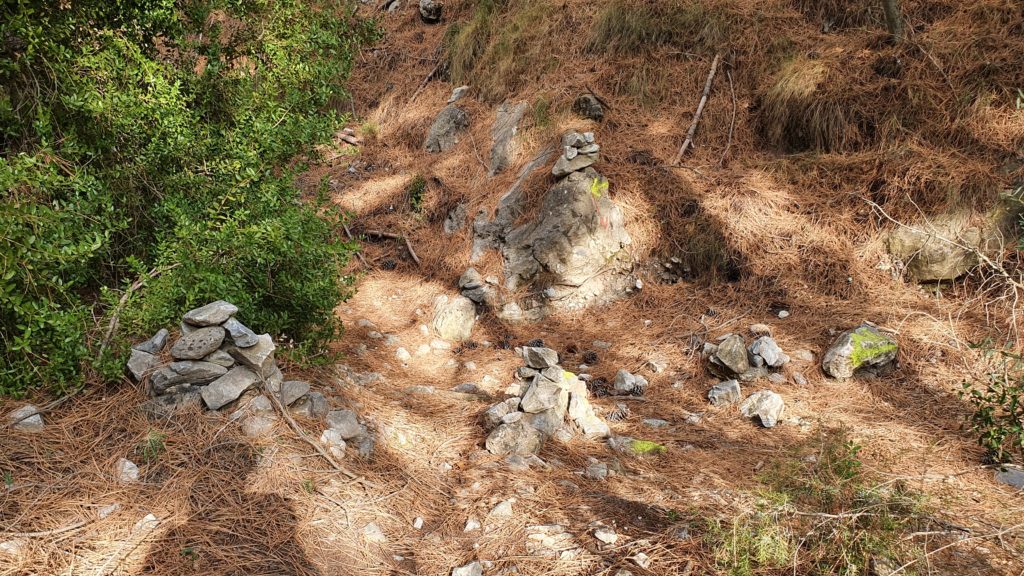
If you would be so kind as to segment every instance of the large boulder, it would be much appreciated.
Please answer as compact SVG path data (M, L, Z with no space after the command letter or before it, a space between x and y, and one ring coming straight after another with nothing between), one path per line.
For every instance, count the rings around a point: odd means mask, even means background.
M435 299L432 325L437 335L446 340L461 341L469 339L475 322L476 314L476 308L473 301L461 295L452 297L442 295Z
M546 195L537 218L510 231L502 250L505 261L506 284L511 291L527 285L544 294L553 306L570 309L579 309L590 303L608 302L624 295L635 282L630 279L631 260L626 249L632 241L625 229L622 211L608 196L606 180L593 169L582 172L574 172L551 188Z
M529 107L525 101L514 105L506 102L500 105L497 110L494 124L492 128L492 136L493 144L490 155L490 175L494 175L502 171L509 163L512 137L516 134L518 124Z
M993 255L1001 245L1000 220L1007 219L998 209L977 222L972 222L968 214L951 214L935 217L925 222L900 227L891 233L887 240L887 245L890 255L904 265L909 279L920 282L951 280L963 275L979 264L979 254Z
M858 370L880 370L889 366L896 358L898 351L898 345L896 341L870 324L864 324L856 328L843 332L825 352L822 359L822 369L828 375L837 378L851 378Z
M448 151L459 141L459 134L469 126L469 119L467 113L460 107L453 105L447 105L436 117L430 128L424 146L429 153L438 153Z

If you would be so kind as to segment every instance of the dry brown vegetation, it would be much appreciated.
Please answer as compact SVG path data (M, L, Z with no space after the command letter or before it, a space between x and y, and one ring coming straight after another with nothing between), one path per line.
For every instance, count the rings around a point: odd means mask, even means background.
M415 264L400 241L365 241L357 295L337 311L350 328L337 347L352 367L383 372L387 380L364 388L345 383L328 370L309 375L342 404L359 408L381 432L380 456L348 463L367 483L343 481L286 431L252 453L235 427L201 417L160 424L168 445L137 487L110 490L108 469L117 455L130 454L151 425L124 408L139 400L133 392L97 393L56 415L46 436L0 436L0 470L12 470L21 488L0 495L0 506L13 530L48 530L82 518L107 501L123 502L120 512L71 532L30 539L32 555L13 565L0 558L0 574L196 573L267 572L341 574L443 574L473 558L494 560L490 575L515 564L521 574L613 574L621 566L641 574L726 574L740 547L721 534L781 532L788 545L829 529L839 550L846 524L811 521L764 499L764 491L778 489L763 473L830 450L820 431L839 428L858 443L869 485L915 494L915 507L884 549L912 562L902 574L1020 574L1024 567L1021 497L993 481L983 453L960 427L967 410L956 390L977 371L977 353L969 344L987 338L1016 344L1015 293L984 267L954 283L922 289L879 268L892 218L910 223L957 208L982 216L1019 177L1024 118L1014 101L1024 82L1024 5L1013 0L904 1L907 37L900 45L888 44L880 6L855 0L779 0L643 1L451 0L438 27L421 24L414 4L380 16L385 38L362 53L350 92L365 144L304 176L309 191L325 181L339 204L352 212L352 232L375 229L406 235L423 263ZM470 222L478 210L491 211L525 162L566 129L595 130L613 199L623 208L638 263L678 256L691 274L677 285L648 280L639 295L599 310L555 316L538 325L510 325L484 314L473 338L493 345L458 348L447 357L419 356L408 370L353 322L367 317L411 351L427 340L418 330L435 294L456 292L455 281L468 265L471 232L443 236L440 223L457 202L467 203ZM479 449L484 435L476 419L485 406L443 393L409 396L407 386L427 384L442 390L491 375L489 394L501 395L517 363L508 347L541 337L573 368L595 339L613 342L592 371L609 379L619 367L639 371L652 356L668 360L668 372L652 375L648 401L629 404L634 415L613 430L668 445L664 458L623 460L627 472L600 483L577 475L589 456L611 457L603 443L550 444L541 455L553 469L513 472ZM893 330L901 344L899 370L884 378L832 382L811 365L792 365L810 384L772 386L787 400L787 415L809 424L761 430L730 409L709 409L704 397L711 380L697 352L702 340L768 322L783 349L822 351L837 331L866 320ZM427 128L455 85L470 84L470 130L451 153L430 156L421 149ZM486 169L495 104L505 100L530 102L510 169L490 179ZM560 562L525 554L525 527L552 522L575 526L583 556ZM668 167L691 119L714 53L727 57L684 167ZM463 534L464 522L515 496L517 515L480 534ZM581 121L570 112L573 99L589 87L610 104L603 124ZM830 573L807 557L786 557L787 565L755 564L753 574ZM600 550L585 529L593 520L617 524L627 543ZM163 519L156 537L131 545L130 528L148 510ZM552 180L545 169L527 179L527 196L535 206ZM360 530L373 519L385 530L388 543L365 545ZM420 212L409 205L408 185L420 174L426 181ZM1010 242L998 262L1017 271L1021 255ZM626 559L642 549L655 561L648 573ZM476 268L500 276L500 257L492 252ZM280 543L263 562L247 541ZM667 418L670 429L646 429L642 417ZM706 412L701 425L681 424L686 412ZM850 513L851 502L807 513ZM415 516L427 519L423 532L410 527ZM691 530L691 540L674 536L680 526ZM602 415L616 403L599 398ZM194 542L197 558L180 551Z

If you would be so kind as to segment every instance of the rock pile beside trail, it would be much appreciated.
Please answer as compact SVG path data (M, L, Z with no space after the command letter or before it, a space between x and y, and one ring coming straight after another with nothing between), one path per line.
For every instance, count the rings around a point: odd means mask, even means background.
M135 381L146 383L148 392L153 398L143 407L147 412L157 415L167 415L184 406L202 404L211 410L219 410L238 400L249 390L261 388L277 397L286 406L292 406L293 412L309 417L322 417L326 412L326 400L320 393L311 391L308 383L301 381L286 381L275 360L274 354L276 347L270 334L257 335L234 317L239 308L225 301L217 301L185 313L181 327L181 336L171 344L169 331L162 329L150 339L133 346L127 367ZM269 399L263 396L263 403L252 399L235 417L245 416L250 425L243 422L243 428L254 432L268 429L267 421L273 417L274 411Z
M600 146L595 141L594 134L590 132L580 133L573 130L563 135L561 143L563 149L562 154L556 162L551 172L556 178L561 178L574 172L582 170L596 163L599 159Z
M496 403L486 410L483 416L484 426L491 431L484 444L492 454L525 456L539 452L545 440L550 437L571 438L573 433L566 425L566 417L587 437L602 438L609 436L609 427L593 410L585 383L575 375L562 369L558 362L558 353L551 349L540 347L523 347L520 352L526 364L518 370L519 377L529 381L522 388L521 394Z
M719 344L705 343L703 352L709 361L709 367L712 373L724 379L734 379L745 382L768 376L781 368L791 360L781 349L772 337L766 335L756 338L748 347L743 336L738 334L728 334L719 338Z

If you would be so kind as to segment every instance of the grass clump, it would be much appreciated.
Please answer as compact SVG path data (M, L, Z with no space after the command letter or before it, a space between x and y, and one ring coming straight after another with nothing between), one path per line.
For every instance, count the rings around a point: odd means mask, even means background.
M924 515L920 497L899 484L878 485L866 474L859 456L861 448L840 429L824 432L814 445L805 446L771 466L761 476L762 485L753 510L728 521L716 520L709 523L706 539L720 568L736 576L746 576L786 568L798 573L861 575L868 573L871 563L882 561L903 563L917 555L918 550L904 539L904 535L920 528Z
M729 37L729 23L724 14L709 3L692 0L673 0L657 2L645 2L634 0L614 0L608 2L598 16L587 44L587 49L593 52L619 54L638 54L652 49L665 47L690 52L697 50L712 52L719 50Z
M426 192L426 180L421 174L417 174L406 188L406 196L410 207L412 211L418 213L422 212L425 192Z

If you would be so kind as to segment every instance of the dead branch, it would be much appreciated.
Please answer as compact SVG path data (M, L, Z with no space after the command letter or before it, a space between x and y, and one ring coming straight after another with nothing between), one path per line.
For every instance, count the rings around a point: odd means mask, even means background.
M973 541L994 538L1000 538L1004 535L1024 527L1024 522L995 532L982 535L967 537L953 542L926 553L922 556L911 560L892 571L889 575L894 576L903 572L907 568L939 552L954 546Z
M717 53L714 58L705 84L704 89L692 122L687 133L685 140L670 165L678 166L682 157L690 147L709 95L718 66L721 59L721 53Z
M399 240L403 240L411 256L417 265L421 265L421 261L414 250L407 236L397 234L388 232L372 230L362 232L367 235Z
M417 89L412 96L409 101L410 104L413 103L418 96L426 86L429 82L436 74L441 66L441 62L439 60L434 67L423 80Z
M733 139L736 120L737 108L737 103L731 71L727 69L726 73L729 83L732 102L732 111L727 143L719 162L719 167L723 166L728 156Z
M355 254L365 268L369 268L364 256L363 255L361 250L357 250ZM342 224L343 228L347 237L350 241L354 241L354 238L347 224Z
M607 110L612 110L612 107L588 85L585 87L590 94Z
M120 315L130 296L144 285L147 280L157 277L162 273L177 267L181 263L176 263L171 265L152 269L150 272L138 278L127 288L125 292L119 300L111 316L106 332L102 341L97 355L97 359L101 358L114 334L118 326Z
M319 454L336 470L352 480L366 483L367 481L339 464L320 444L309 438L306 434L286 410L277 394L269 390L265 379L262 379L263 387L267 395L272 401L275 407L292 430L299 438L312 447ZM283 386L278 393L283 395Z

